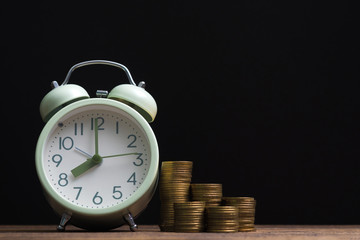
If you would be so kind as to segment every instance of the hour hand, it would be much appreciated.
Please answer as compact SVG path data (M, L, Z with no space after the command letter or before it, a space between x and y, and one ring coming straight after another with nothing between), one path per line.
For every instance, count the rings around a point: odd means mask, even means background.
M93 157L88 159L83 163L71 170L71 174L72 173L74 177L77 177L84 173L93 167L97 165L102 162L102 157L96 154Z

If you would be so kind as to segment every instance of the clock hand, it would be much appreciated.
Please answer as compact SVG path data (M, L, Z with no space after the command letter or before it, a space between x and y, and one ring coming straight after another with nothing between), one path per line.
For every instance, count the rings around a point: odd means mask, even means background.
M98 155L99 154L98 139L98 120L99 119L95 118L95 155Z
M101 163L103 158L110 158L123 156L134 155L140 155L137 153L124 153L126 154L122 154L110 155L102 157L99 155L95 154L93 157L89 158L83 163L71 170L71 174L72 173L74 177L77 177L84 173L93 167ZM88 154L79 149L76 149L85 154Z
M72 173L74 177L78 177L79 176L88 170L96 165L98 165L91 160L92 159L87 159L86 161L75 168L71 170L71 174Z
M77 147L75 147L75 151L76 150L82 154L89 158L92 158L92 156L84 151L80 149Z
M96 154L91 158L89 158L83 163L71 170L71 174L72 173L74 177L77 177L84 173L93 167L97 165L102 162L102 157Z
M93 167L97 165L102 162L102 157L97 153L99 152L98 145L98 120L99 119L95 118L95 153L92 157L88 158L86 162L83 163L71 170L71 174L72 173L74 177L77 177L84 173ZM84 151L79 150L82 152Z
M113 155L104 156L101 158L108 158L117 157L131 155L139 155L139 153L127 153L123 154L119 154Z

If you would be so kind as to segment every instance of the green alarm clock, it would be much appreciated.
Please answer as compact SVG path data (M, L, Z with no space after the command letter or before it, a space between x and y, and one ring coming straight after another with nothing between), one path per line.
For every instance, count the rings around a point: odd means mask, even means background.
M69 71L64 81L60 86L54 80L52 84L53 88L43 99L40 105L40 113L46 124L40 135L37 143L35 156L36 170L47 200L56 213L61 216L60 224L57 229L64 232L66 224L70 221L73 225L90 230L105 230L115 228L128 222L131 230L135 231L137 227L134 220L146 207L155 192L158 179L159 153L156 138L149 124L156 117L157 107L155 100L144 88L144 81L136 86L129 71L124 65L114 62L103 60L91 60L74 65ZM113 66L124 70L131 84L122 84L111 90L109 94L105 91L97 91L97 98L90 98L86 90L76 84L68 84L71 73L77 68L95 64L103 64Z

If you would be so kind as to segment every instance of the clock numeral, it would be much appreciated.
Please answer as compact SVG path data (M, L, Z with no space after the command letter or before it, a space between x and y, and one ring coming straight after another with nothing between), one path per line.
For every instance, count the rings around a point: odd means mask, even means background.
M92 200L95 205L99 205L103 202L103 198L97 194L99 194L99 192L96 192L96 193Z
M63 187L67 186L68 182L67 177L68 177L66 173L62 173L59 175L59 179L58 182L59 186Z
M78 200L79 197L82 190L82 187L73 187L73 189L78 189L78 192L75 199Z
M136 180L136 176L135 172L134 172L127 181L129 183L133 183L133 185L135 185L137 181Z
M55 154L54 156L53 154L52 160L55 164L56 162L56 166L57 168L60 164L62 160L62 156L59 154Z
M74 142L72 138L70 137L65 137L63 140L62 137L59 137L59 150L63 149L62 148L66 150L70 150L74 146Z
M119 122L117 120L116 125L116 134L119 134Z
M140 157L144 154L140 153L137 153L138 157L136 159L141 161L138 163L134 161L133 164L136 166L141 166L143 163L143 159Z
M78 133L78 125L76 122L74 125L74 135L76 136ZM83 123L80 123L80 135L83 135Z
M122 187L120 186L114 186L113 188L113 192L114 194L112 195L114 199L118 199L117 200L121 199L123 194L122 193L120 190L116 190Z
M134 145L132 145L136 142L137 138L135 135L132 134L130 135L126 138L131 139L132 139L130 143L127 147L130 148L135 148L138 146Z
M104 123L104 121L105 121L103 117L97 117L98 126L98 130L105 130L103 129L105 128L101 127ZM91 118L91 130L94 130L94 125L95 123L94 118Z

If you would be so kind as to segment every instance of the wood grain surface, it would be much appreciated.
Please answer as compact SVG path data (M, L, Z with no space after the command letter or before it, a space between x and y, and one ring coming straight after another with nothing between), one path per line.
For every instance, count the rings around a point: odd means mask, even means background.
M360 225L336 225L332 226L326 225L256 225L256 232L222 233L184 233L160 232L158 226L152 225L140 225L138 232L130 232L128 226L123 226L114 230L106 232L89 232L72 226L68 226L65 232L57 232L55 225L0 225L0 239L50 239L83 240L102 239L141 240L159 239L168 240L196 239L197 240L210 240L259 239L273 240L300 239L304 240L313 239L322 239L326 240L339 239L344 239L351 240L360 239Z

